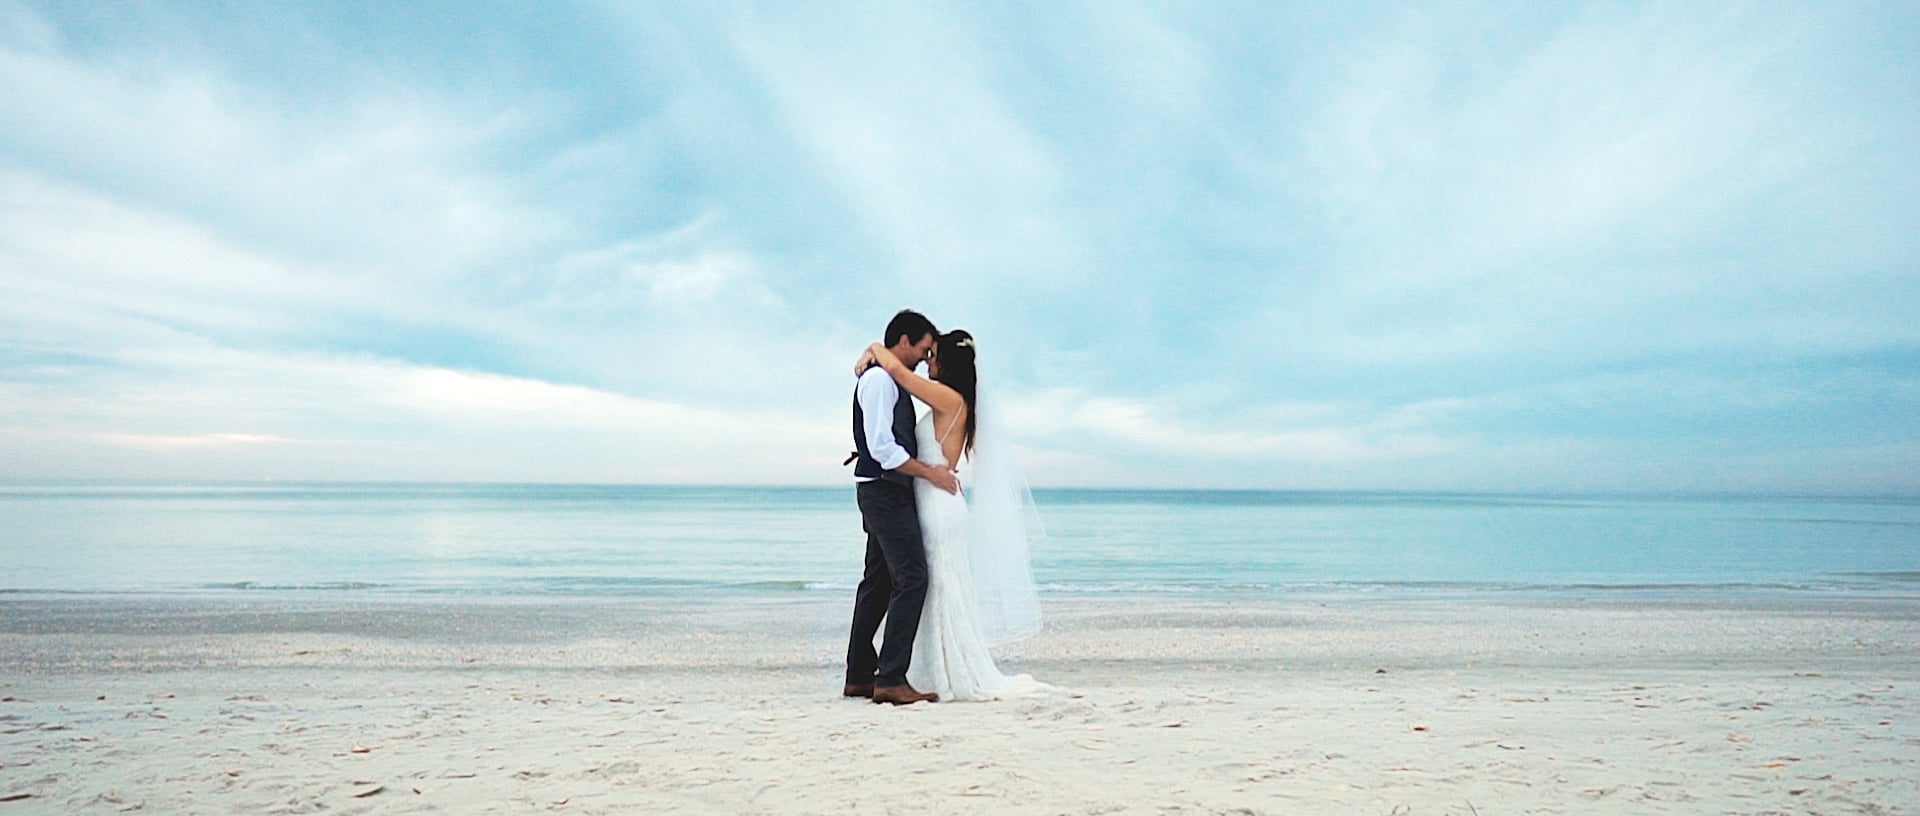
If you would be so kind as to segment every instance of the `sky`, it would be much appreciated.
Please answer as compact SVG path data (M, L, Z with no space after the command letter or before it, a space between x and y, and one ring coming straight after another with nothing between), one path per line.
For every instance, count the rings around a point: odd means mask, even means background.
M0 2L0 481L379 481L844 484L854 359L901 307L977 336L984 414L997 412L1038 486L1577 492L1728 491L1920 494L1920 3L843 3Z

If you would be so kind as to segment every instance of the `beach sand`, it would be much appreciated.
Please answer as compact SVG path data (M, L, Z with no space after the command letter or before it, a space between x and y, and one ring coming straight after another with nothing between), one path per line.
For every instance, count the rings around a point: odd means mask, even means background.
M592 813L615 812L842 813L1913 813L1920 793L1920 599L1813 596L1707 600L1427 598L1218 599L1048 598L1049 625L1010 664L1060 687L1037 700L888 707L838 697L844 599L801 597L592 601L284 600L9 596L0 605L0 813Z

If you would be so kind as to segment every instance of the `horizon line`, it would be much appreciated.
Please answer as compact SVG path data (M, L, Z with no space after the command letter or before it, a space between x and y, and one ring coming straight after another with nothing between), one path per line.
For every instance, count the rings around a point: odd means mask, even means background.
M1525 489L1469 488L1190 486L1116 485L1035 485L1030 488L1037 493L1058 492L1269 494L1539 497L1564 498L1674 498L1864 499L1920 502L1920 492L1872 492L1765 489L1677 489L1653 490L1529 488ZM852 482L832 484L818 483L781 483L628 481L623 482L499 480L186 479L73 478L67 479L0 479L0 490L27 488L88 487L386 487L501 488L505 487L574 488L655 488L777 490L835 490L852 486Z

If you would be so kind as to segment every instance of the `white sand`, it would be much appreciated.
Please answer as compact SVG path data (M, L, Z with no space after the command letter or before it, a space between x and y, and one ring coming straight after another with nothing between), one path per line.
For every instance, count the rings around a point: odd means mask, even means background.
M838 698L840 602L467 604L9 599L0 605L0 798L0 813L736 812L741 813L1913 813L1920 797L1920 599L1517 603L1365 600L1220 602L1129 599L1048 602L1051 623L1014 664L1064 688L1045 700L889 707Z

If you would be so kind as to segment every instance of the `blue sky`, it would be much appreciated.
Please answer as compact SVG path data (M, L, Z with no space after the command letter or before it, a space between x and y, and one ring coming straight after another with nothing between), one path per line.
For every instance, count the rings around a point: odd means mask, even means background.
M1039 485L1488 490L1719 490L1920 493L1920 5L1909 3L1282 4L30 3L0 3L0 479L237 479L841 483L853 357L903 305L977 334L986 377Z

